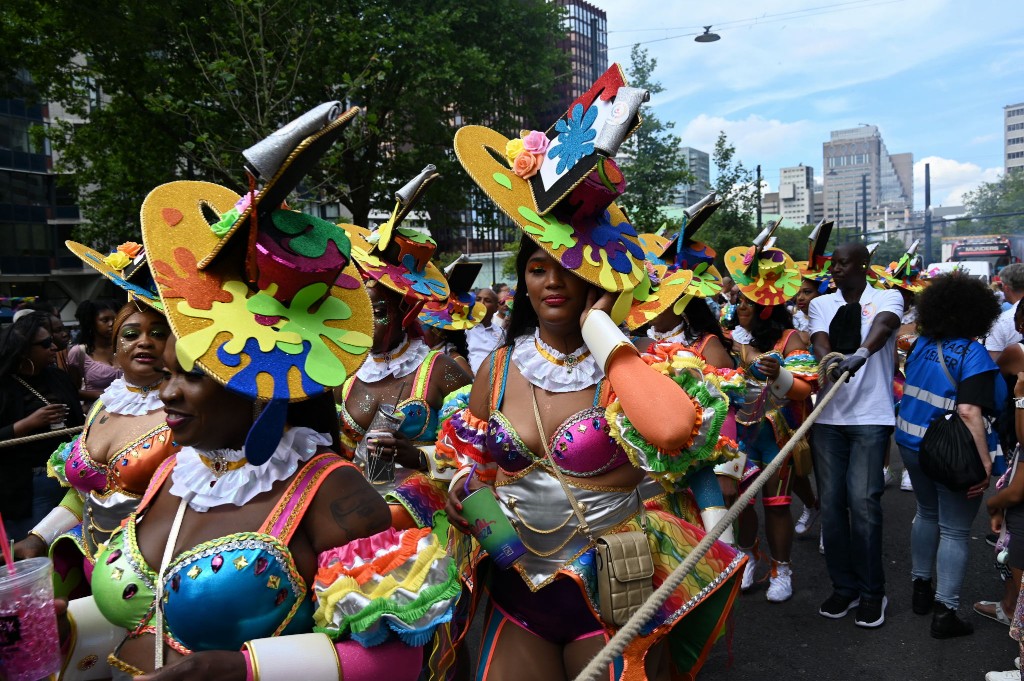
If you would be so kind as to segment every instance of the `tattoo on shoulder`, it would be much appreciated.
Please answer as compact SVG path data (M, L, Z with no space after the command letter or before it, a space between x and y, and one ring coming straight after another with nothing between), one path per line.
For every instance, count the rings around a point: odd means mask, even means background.
M353 494L340 497L331 502L330 507L333 518L339 527L347 530L352 528L354 524L363 524L372 519L377 515L381 499L373 489L365 491L361 490Z

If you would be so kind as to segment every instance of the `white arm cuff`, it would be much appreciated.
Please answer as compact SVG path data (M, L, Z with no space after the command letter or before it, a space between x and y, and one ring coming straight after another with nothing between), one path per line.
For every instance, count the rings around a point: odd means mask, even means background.
M791 372L784 368L780 368L778 377L771 383L770 388L772 395L778 399L785 399L794 384L795 379Z
M78 525L81 520L71 511L65 507L61 506L57 506L30 531L43 539L49 547L57 537Z
M99 611L95 604L94 598L90 596L69 601L67 614L71 625L71 643L60 677L64 681L90 681L94 679L111 678L111 672L107 659L127 633L125 629L116 626L107 621Z
M326 634L310 633L257 639L246 642L245 646L249 651L254 681L290 681L294 679L302 679L308 681L339 681L342 677L341 665L334 644Z
M737 457L726 462L714 466L714 471L716 475L722 475L733 478L738 481L742 478L745 468L747 458L745 453L741 451Z
M726 508L717 506L703 509L700 513L702 521L706 531L710 531L728 512ZM721 535L719 540L734 546L736 544L732 525L729 525Z
M449 493L459 485L464 483L462 482L470 475L472 468L470 467L461 468L457 473L455 473L449 484Z
M587 315L582 328L582 335L585 343L599 365L606 374L609 360L620 348L627 347L633 352L639 354L630 341L606 313L600 310L591 310Z

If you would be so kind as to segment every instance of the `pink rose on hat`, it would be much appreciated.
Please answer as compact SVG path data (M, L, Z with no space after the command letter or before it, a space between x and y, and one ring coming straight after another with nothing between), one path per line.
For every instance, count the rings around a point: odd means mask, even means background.
M543 154L547 151L550 141L545 133L534 130L528 132L524 131L522 138L523 142L522 145L524 150L533 154Z

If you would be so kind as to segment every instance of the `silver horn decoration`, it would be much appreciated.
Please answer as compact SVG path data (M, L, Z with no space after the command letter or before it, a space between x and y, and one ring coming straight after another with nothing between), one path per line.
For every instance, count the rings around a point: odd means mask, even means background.
M256 177L269 179L273 177L291 152L297 147L302 140L317 132L336 119L343 109L340 102L334 101L321 104L285 125L261 141L242 152L245 159L245 168Z
M619 148L630 132L632 128L631 124L642 104L650 100L650 92L644 89L628 87L620 87L616 94L611 115L604 123L594 142L595 151L607 157L614 157Z

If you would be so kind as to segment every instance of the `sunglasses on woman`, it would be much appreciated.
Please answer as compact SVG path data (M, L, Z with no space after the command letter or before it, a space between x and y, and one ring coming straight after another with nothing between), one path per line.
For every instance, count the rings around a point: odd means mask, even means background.
M49 349L53 344L53 340L52 336L38 341L31 342L32 345L36 345L41 347L45 349Z

